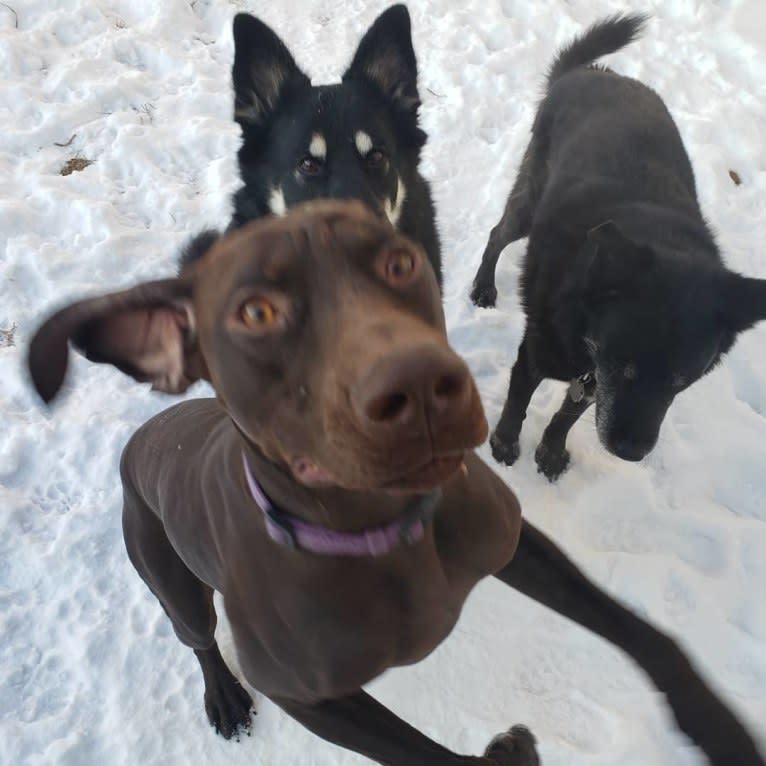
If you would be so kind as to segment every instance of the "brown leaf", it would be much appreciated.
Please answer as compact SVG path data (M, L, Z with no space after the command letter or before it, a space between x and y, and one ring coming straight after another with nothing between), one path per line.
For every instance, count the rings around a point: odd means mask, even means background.
M69 159L60 170L60 175L65 176L70 175L72 172L81 171L93 163L94 161L83 158L74 157Z

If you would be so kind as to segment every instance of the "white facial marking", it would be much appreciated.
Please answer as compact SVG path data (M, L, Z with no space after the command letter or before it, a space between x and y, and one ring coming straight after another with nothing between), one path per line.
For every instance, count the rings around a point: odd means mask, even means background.
M373 147L373 143L371 138L365 131L357 131L355 135L355 145L361 157L366 157Z
M397 176L397 188L396 195L393 201L385 200L384 204L384 208L386 215L391 223L396 226L401 215L402 207L406 197L406 188L401 178Z
M277 216L284 216L287 211L287 207L281 187L274 187L271 192L268 203L270 209L273 214Z
M309 153L314 159L325 160L327 155L327 146L326 141L323 135L319 133L313 133L309 148Z

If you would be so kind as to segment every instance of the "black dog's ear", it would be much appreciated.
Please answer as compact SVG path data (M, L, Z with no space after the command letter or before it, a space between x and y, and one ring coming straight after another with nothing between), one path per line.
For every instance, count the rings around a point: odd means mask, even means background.
M361 40L351 64L343 76L344 81L363 78L375 84L393 104L408 112L415 112L421 104L417 87L417 65L412 43L410 17L406 7L399 4L390 7L379 16Z
M590 261L587 273L586 293L589 298L595 301L609 300L625 294L643 277L653 264L655 256L651 249L636 243L625 236L614 222L609 221L588 232L585 248Z
M239 13L234 17L233 28L235 51L232 75L235 97L235 120L244 127L251 126L261 127L285 94L290 91L302 87L310 87L310 80L298 67L288 49L272 29L258 19L246 13Z
M727 330L737 333L750 328L759 321L766 319L766 280L747 277L727 270L722 278L721 293L721 304L719 312L720 320Z
M55 397L63 382L68 364L69 341L91 361L111 364L137 380L152 382L152 388L170 393L181 393L199 377L208 377L196 343L195 321L191 305L191 282L180 279L168 279L140 284L130 289L80 301L58 311L45 322L34 335L29 349L28 364L34 386L43 400L48 403Z

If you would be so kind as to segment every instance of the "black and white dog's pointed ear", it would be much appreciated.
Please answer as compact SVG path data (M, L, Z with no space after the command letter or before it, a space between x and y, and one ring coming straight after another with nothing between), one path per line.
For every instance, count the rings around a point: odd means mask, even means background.
M589 264L587 274L587 296L595 301L615 298L626 293L651 267L655 258L654 252L649 248L641 245L626 237L614 222L608 221L588 231L585 247L589 257Z
M363 78L375 84L393 104L408 112L415 112L419 107L420 101L417 85L417 65L412 43L410 17L406 7L400 3L389 8L379 16L361 40L351 64L343 76L344 81Z
M234 17L233 32L235 51L232 75L235 99L234 117L243 127L263 125L284 95L291 90L303 87L310 87L310 80L299 68L285 45L272 29L257 18L245 13L239 13Z
M111 364L137 380L152 383L152 388L170 393L182 393L195 380L208 375L196 342L195 321L191 305L191 282L183 279L168 279L142 284L127 290L79 301L56 312L36 332L30 345L27 362L33 383L39 395L47 404L56 396L64 380L67 368L70 342L91 361Z
M766 280L748 277L732 272L726 271L722 279L721 296L720 319L726 329L735 333L748 329L758 322L766 319Z

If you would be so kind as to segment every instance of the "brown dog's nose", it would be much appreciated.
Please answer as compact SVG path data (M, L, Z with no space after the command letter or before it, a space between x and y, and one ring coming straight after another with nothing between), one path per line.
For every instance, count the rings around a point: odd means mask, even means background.
M437 418L449 411L457 416L470 399L470 374L465 364L449 350L434 344L390 353L378 360L361 376L352 390L352 402L358 416L365 425L372 428L388 428L404 426L420 419L423 414Z

